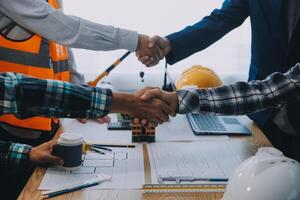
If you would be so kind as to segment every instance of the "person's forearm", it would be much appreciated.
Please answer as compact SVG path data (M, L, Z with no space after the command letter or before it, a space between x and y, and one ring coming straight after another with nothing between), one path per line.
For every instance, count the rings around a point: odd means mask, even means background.
M298 64L285 74L279 73L274 73L262 81L253 81L249 83L244 82L240 82L230 85L212 89L202 89L193 91L185 90L178 91L179 113L183 114L193 112L208 112L220 114L237 115L242 115L261 111L296 99L300 94L300 64Z
M119 93L114 93L112 96L112 103L111 112L114 113L119 113L128 114L127 111L131 109L127 107L134 106L135 102L135 98L131 94Z
M94 23L74 16L66 15L60 10L54 10L45 0L2 0L0 3L0 13L4 13L7 17L11 19L21 26L45 38L70 47L94 50L104 50L127 49L131 51L135 51L137 47L138 37L138 33L133 31L113 27Z
M68 118L98 118L107 115L111 107L111 100L112 92L106 89L89 87L71 84L71 83L52 80L43 80L25 76L20 74L8 73L0 74L0 83L3 89L0 95L1 99L5 100L6 104L0 104L0 114L14 114L20 118L26 118L36 116L40 116Z
M249 6L248 4L249 0L226 0L223 4L221 9L216 9L208 16L204 18L200 21L194 25L188 26L182 30L166 36L169 41L170 41L172 50L166 57L166 59L169 64L173 64L189 56L206 48L221 38L226 34L235 28L241 25L249 15Z

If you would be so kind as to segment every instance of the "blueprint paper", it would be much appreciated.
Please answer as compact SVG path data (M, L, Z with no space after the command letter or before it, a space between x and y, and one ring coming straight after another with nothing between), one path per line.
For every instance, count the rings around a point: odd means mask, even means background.
M250 150L246 151L241 151L236 145L232 148L233 144L232 141L206 141L205 142L173 143L169 142L155 143L147 145L151 165L152 183L154 184L158 184L158 177L160 176L164 177L177 176L183 177L184 176L199 178L229 178L236 168L245 160L252 155ZM191 182L194 184L198 182Z
M93 153L89 153L84 157L84 161L81 167L77 170L71 171L67 171L62 168L48 168L48 169L38 190L50 190L72 184L78 182L89 180L96 177L96 175L101 173L112 176L112 180L104 182L100 184L88 189L141 189L144 183L144 166L142 146L137 144L135 148L112 148L113 152L106 153L106 155L97 154Z

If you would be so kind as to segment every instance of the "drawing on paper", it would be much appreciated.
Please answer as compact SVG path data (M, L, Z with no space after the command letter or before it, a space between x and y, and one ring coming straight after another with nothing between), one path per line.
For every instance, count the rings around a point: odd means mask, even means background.
M68 185L75 182L88 180L95 177L98 174L102 173L108 175L112 177L112 181L105 182L92 188L93 189L141 189L144 182L144 169L143 156L142 145L136 145L136 148L112 148L113 152L106 152L105 155L100 154L93 152L88 152L83 158L83 163L81 167L77 170L67 171L62 168L48 168L43 180L39 188L41 190L50 190L59 186L63 186Z

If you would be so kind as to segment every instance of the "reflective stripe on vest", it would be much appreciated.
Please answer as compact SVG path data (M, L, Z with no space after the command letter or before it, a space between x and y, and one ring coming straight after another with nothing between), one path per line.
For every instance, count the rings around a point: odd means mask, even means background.
M32 49L29 49L25 46L24 51L15 49L12 49L12 48L16 42L10 41L6 43L11 43L11 48L7 48L2 46L2 41L7 39L2 36L0 36L0 60L12 63L14 63L26 66L34 66L40 68L44 68L51 69L50 62L49 50L48 45L49 47L48 41L44 40L39 40L38 45L40 50L38 54L28 52ZM1 72L6 72L6 70L0 69ZM17 43L21 43L23 42L19 42ZM8 69L8 71L12 71L10 70ZM15 72L18 73L20 72Z
M11 72L20 73L43 79L55 79L65 81L70 81L70 73L68 70L68 49L65 47L56 43L42 38L38 35L34 35L23 41L17 41L8 39L4 35L0 35L0 72ZM35 117L21 120L12 115L4 115L0 117L0 122L9 124L14 126L36 130L51 131L51 121L58 122L58 119L54 119L42 117ZM54 0L50 0L47 2L56 9L59 9L59 4Z
M54 78L59 80L66 81L70 81L70 74L68 64L68 59L69 57L67 48L63 46L53 42L50 42L50 56L54 73Z

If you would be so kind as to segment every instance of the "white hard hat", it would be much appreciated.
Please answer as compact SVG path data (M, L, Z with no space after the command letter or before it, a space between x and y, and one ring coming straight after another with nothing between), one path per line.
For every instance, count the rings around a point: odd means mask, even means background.
M224 195L222 200L300 200L300 164L294 160L286 157L278 150L274 148L260 148L256 154L256 155L248 159L241 164L230 178Z

